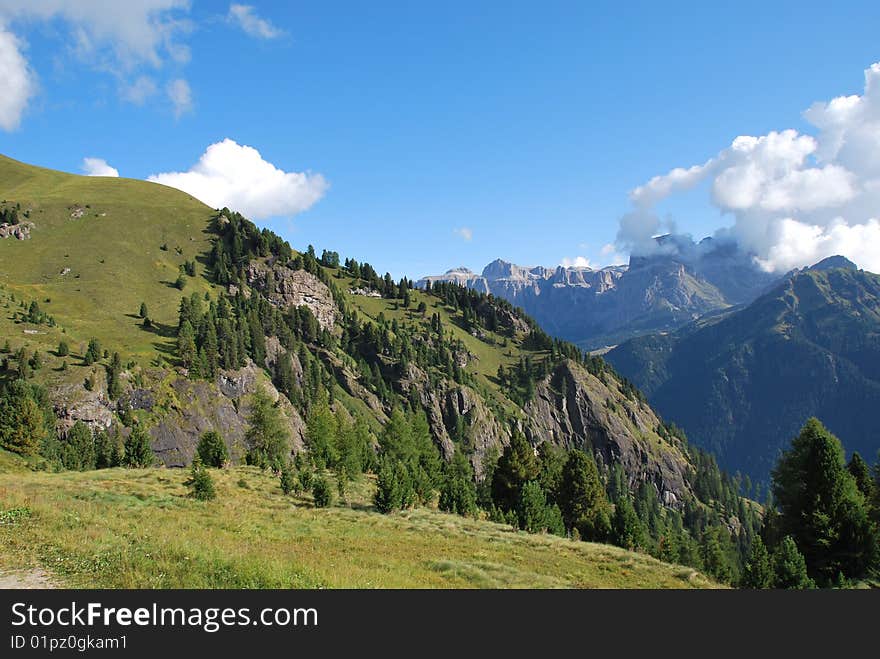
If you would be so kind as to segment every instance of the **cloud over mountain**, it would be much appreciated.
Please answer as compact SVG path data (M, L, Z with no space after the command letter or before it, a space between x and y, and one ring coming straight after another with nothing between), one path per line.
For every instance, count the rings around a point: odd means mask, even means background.
M653 248L652 236L664 227L655 210L655 205L671 195L689 190L708 180L712 205L733 218L733 225L718 232L719 237L732 238L755 255L758 263L767 271L782 271L807 265L834 254L843 254L868 270L880 271L880 80L880 62L866 69L863 95L844 96L813 104L803 116L815 129L812 135L789 129L758 136L739 136L726 148L702 164L676 168L634 189L630 195L634 209L621 220L618 238L619 245L636 253Z

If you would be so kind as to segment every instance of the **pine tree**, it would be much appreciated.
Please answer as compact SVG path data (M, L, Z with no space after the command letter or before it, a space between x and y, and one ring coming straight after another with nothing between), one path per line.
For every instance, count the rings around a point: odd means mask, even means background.
M40 389L20 379L0 388L0 447L22 455L36 455L44 443L54 436L54 415L41 404Z
M335 466L338 456L336 431L338 426L329 406L326 391L322 390L319 394L318 400L313 403L307 415L306 424L305 442L312 460L318 469Z
M547 504L545 493L537 481L529 481L522 486L517 509L519 527L531 533L538 533L546 531L548 527L549 508Z
M289 432L285 428L280 409L276 407L263 388L258 388L250 398L250 413L248 417L249 427L245 435L245 440L249 448L246 458L248 463L263 468L279 468L286 463L289 453Z
M56 355L59 357L65 357L69 355L69 347L67 341L61 340L56 350Z
M774 553L773 560L775 575L774 587L784 589L807 589L816 587L813 581L808 575L807 566L803 555L799 550L793 536L785 536Z
M586 540L603 541L607 538L611 530L609 507L604 488L600 480L595 460L581 450L571 450L562 469L558 498L566 528L578 528L581 537Z
M440 489L439 508L444 511L466 516L474 516L477 511L477 493L474 481L473 469L470 462L462 452L457 450L447 467Z
M110 400L116 400L122 394L122 388L119 377L120 373L122 369L121 358L118 352L114 352L110 364L107 368L107 392Z
M141 302L140 308L139 311L139 317L143 319L145 319L149 317L147 306L145 302Z
M743 588L752 589L760 589L773 588L775 581L775 574L773 565L769 554L763 541L760 536L756 536L753 540L748 560L745 566L741 584Z
M220 434L216 431L210 430L202 434L197 445L196 451L202 463L209 467L222 468L228 459L228 450Z
M374 503L378 511L386 514L409 506L414 496L408 471L403 463L390 457L386 457L381 460L377 476L377 489L374 495Z
M149 436L145 430L139 425L133 427L129 436L125 441L124 446L124 453L123 464L130 468L142 468L152 466L154 461L154 457Z
M854 452L847 466L847 471L851 474L855 481L857 488L865 498L866 502L872 501L874 490L874 480L869 466L858 452Z
M809 575L822 585L834 584L841 574L845 579L861 578L877 560L878 542L876 529L868 517L864 499L855 480L845 466L843 446L817 419L809 419L787 451L783 453L773 473L773 494L779 509L779 528L782 535L790 535L803 553Z
M526 482L538 479L540 472L540 468L532 447L521 433L516 432L500 457L492 479L492 497L495 505L505 512L515 509L520 497L520 493Z
M703 565L706 572L711 576L723 582L730 582L733 577L733 573L729 558L725 549L727 538L721 535L726 532L718 527L707 527L702 533L700 553Z
M203 501L211 500L217 497L216 491L212 477L201 461L197 454L192 462L190 476L185 483L190 492L190 496L196 499Z
M628 495L624 495L615 502L615 509L611 524L611 539L614 544L629 550L634 550L643 547L645 541L643 528Z
M91 430L81 421L77 421L68 432L61 447L61 462L66 469L82 471L94 469L96 465L96 453L95 442Z
M100 343L96 338L91 338L84 356L84 363L86 366L90 366L101 359L102 352Z
M195 333L193 327L188 320L184 320L178 332L177 346L178 350L178 355L184 368L192 370L197 364L197 360L198 354L195 341Z

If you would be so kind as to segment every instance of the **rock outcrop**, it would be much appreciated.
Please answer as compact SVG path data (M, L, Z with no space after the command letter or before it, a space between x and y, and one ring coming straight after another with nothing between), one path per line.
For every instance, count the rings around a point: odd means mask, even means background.
M226 442L232 462L242 461L249 447L245 440L250 409L248 396L261 386L282 410L291 434L293 453L302 450L305 424L299 414L286 398L282 396L256 365L250 363L242 369L221 372L214 383L175 377L168 383L170 404L166 412L160 416L160 422L150 429L153 450L166 466L175 467L188 465L193 457L200 435L209 430L217 430Z
M647 404L626 398L618 387L618 381L612 376L606 376L606 383L570 360L558 365L554 372L537 386L535 398L524 407L528 418L524 429L526 435L534 445L545 441L567 448L576 448L590 452L605 466L621 463L632 486L645 481L653 483L663 501L680 501L687 490L686 473L688 462L680 447L661 438L656 431L660 421Z
M5 238L14 238L20 240L25 240L30 238L31 230L35 225L31 222L23 222L18 224L12 224L4 223L0 224L0 239Z
M248 284L263 293L272 304L281 308L293 306L307 306L315 316L322 329L331 329L335 323L337 311L332 295L328 287L316 277L303 270L296 270L277 264L272 265L259 261L254 261L247 266L246 275Z

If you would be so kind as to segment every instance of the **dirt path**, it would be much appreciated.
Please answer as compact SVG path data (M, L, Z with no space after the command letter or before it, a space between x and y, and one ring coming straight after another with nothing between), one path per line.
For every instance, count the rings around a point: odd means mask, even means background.
M47 589L58 588L59 586L52 576L41 568L32 568L34 569L8 571L4 570L0 570L0 589Z

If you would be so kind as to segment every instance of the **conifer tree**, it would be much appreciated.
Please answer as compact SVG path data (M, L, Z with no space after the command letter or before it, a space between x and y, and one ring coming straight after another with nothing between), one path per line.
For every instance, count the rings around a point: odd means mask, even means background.
M564 521L568 529L577 527L582 538L586 540L603 541L607 538L611 530L609 508L604 489L599 477L597 466L593 457L579 450L571 450L562 469L558 498Z
M96 455L95 442L91 431L83 422L78 420L69 430L61 447L61 460L64 467L69 470L85 471L96 468Z
M776 576L770 556L763 541L760 536L756 536L753 540L748 560L744 569L742 581L742 587L749 589L760 589L773 588Z
M510 443L504 450L499 460L492 479L492 497L495 505L505 512L515 509L520 497L520 493L526 482L538 479L540 472L540 468L532 447L521 433L515 432Z
M792 536L785 536L774 553L773 558L775 577L774 587L782 589L807 589L816 587L813 581L809 576L804 556L798 549L796 542Z
M0 388L0 447L22 455L36 455L40 450L42 445L54 435L54 420L51 410L47 411L41 403L37 386L20 379Z
M878 534L867 514L864 498L851 474L845 467L842 444L816 418L807 421L798 437L793 440L790 449L784 452L773 472L773 494L779 509L779 528L782 535L790 535L804 556L809 574L821 585L830 585L838 580L839 575L849 579L863 577L878 559Z
M615 545L631 550L643 547L645 541L643 528L628 495L624 495L615 502L615 509L611 524L612 529L611 538Z
M202 463L198 455L196 455L193 460L191 467L190 477L185 483L189 490L192 497L202 501L207 501L216 498L216 491L213 479L208 471Z
M228 450L220 434L213 429L202 434L197 445L196 451L202 463L207 467L222 468L228 459Z
M140 425L136 425L131 429L131 433L124 443L124 453L123 464L128 467L133 468L142 468L152 466L154 459L154 455L151 446L149 435Z
M321 508L329 506L332 502L332 491L326 479L323 475L319 475L314 478L312 485L312 493L315 507Z
M296 487L298 482L294 471L289 463L285 463L281 470L280 477L280 485L282 492L286 495L290 494Z
M289 433L285 428L280 409L276 407L264 389L258 388L250 398L250 413L248 417L249 427L245 435L245 440L249 448L246 458L248 463L263 468L279 468L287 461L289 453Z
M477 508L477 493L474 481L473 469L470 462L461 450L456 450L451 461L447 466L440 489L439 508L445 511L465 516L472 516L476 514Z

